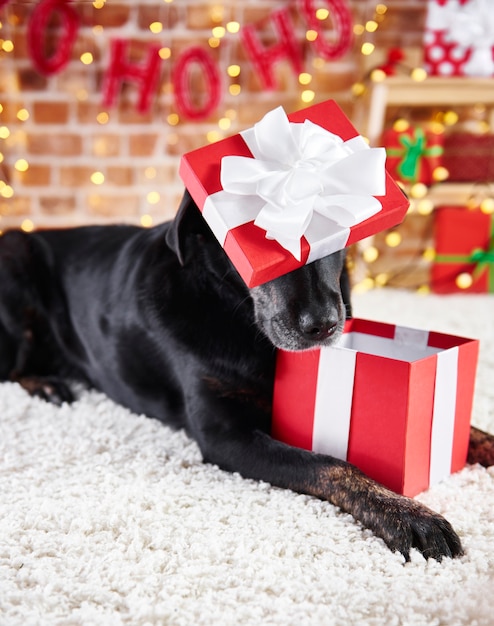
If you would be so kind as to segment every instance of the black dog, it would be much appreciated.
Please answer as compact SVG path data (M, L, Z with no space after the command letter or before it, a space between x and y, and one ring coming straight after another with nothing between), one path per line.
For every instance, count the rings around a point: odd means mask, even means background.
M294 351L331 343L340 335L346 315L350 313L349 285L342 251L249 291L210 232L187 192L175 220L148 230L130 226L88 227L28 234L12 231L0 238L0 380L15 380L31 392L53 402L71 401L71 393L64 379L85 381L131 409L155 417L172 426L185 429L198 443L205 460L232 472L325 499L342 508L385 540L388 546L409 558L410 547L416 547L427 557L455 556L462 553L460 540L446 520L415 501L397 495L370 480L357 469L343 461L289 447L270 438L269 432L276 346ZM494 447L490 436L477 433L477 444L471 459L492 463Z

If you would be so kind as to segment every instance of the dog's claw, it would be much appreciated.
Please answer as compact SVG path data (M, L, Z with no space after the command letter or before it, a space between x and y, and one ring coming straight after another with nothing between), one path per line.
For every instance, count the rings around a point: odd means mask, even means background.
M74 400L74 396L66 383L58 378L54 377L35 377L27 376L25 377L20 377L15 380L31 395L40 398L57 406L60 406L64 403L70 403Z

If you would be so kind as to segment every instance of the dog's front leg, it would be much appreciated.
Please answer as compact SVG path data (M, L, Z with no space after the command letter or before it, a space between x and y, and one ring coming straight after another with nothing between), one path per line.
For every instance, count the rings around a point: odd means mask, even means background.
M482 431L474 427L471 427L467 463L473 464L478 463L486 467L494 465L494 435Z
M414 500L396 494L373 481L352 465L328 456L313 453L288 446L271 438L267 433L255 428L252 417L245 404L222 398L210 398L211 402L196 408L195 423L199 428L194 431L205 460L232 472L239 472L243 477L266 481L276 486L315 496L328 501L350 514L384 540L391 550L401 552L408 561L411 548L416 548L427 558L431 557L440 560L444 556L457 556L462 554L461 542L451 526L445 519Z

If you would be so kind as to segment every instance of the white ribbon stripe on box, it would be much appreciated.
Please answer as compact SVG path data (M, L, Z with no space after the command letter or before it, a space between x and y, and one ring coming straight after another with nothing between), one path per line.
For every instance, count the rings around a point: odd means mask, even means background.
M456 43L460 48L458 55L463 56L470 47L471 49L470 59L463 65L464 74L472 76L490 76L494 74L494 63L492 51L494 44L494 9L492 0L471 0L461 6L457 0L450 0L441 6L435 1L429 2L426 26L430 31L446 31L446 37L448 42Z
M308 263L345 247L352 227L379 212L383 208L376 196L384 196L386 191L385 164L386 154L384 148L370 148L360 135L345 142L337 135L308 120L302 123L290 123L281 106L264 116L254 127L241 133L253 157L227 156L222 158L221 173L222 191L209 195L203 209L203 215L222 246L229 230L251 221L266 231L266 237L277 241L297 259L301 261L301 240L304 235L311 246Z
M430 486L450 475L455 422L458 355L458 347L445 350L427 346L429 332L397 326L395 330L395 340L362 333L348 333L343 335L341 345L321 349L316 388L316 397L313 428L313 451L334 456L343 460L347 460L357 352L361 352L389 358L411 361L436 354L437 361L432 424L429 481Z

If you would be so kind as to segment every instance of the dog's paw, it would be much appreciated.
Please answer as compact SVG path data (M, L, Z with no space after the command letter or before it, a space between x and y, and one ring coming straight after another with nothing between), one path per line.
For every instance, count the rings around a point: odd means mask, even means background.
M419 550L426 559L431 558L441 561L443 557L454 557L461 556L463 552L461 541L451 525L445 518L422 505L416 501L405 497L392 497L386 502L382 502L382 509L379 514L380 523L374 525L373 531L382 538L391 550L401 552L408 562L410 558L410 552L413 547Z
M28 376L16 378L16 381L31 395L42 399L55 405L60 406L65 402L69 403L73 401L74 397L68 385L61 379L54 377L41 377Z
M494 465L494 435L482 431L473 427L472 426L470 433L470 438L467 463L473 464L478 463L486 467Z

